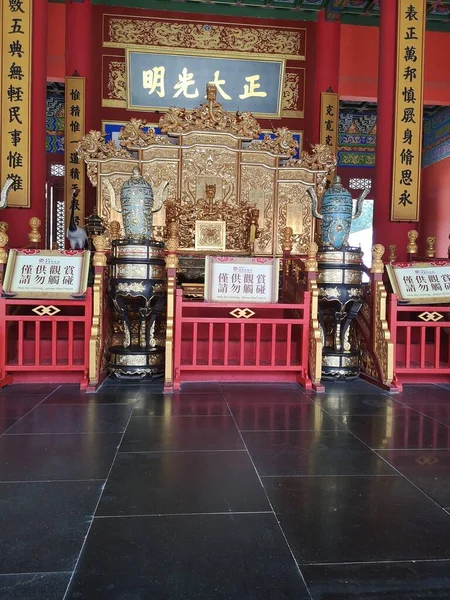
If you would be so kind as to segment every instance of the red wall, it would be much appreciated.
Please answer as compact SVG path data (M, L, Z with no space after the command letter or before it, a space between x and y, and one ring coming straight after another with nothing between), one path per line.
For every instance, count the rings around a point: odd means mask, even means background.
M424 93L424 100L425 104L434 105L450 105L450 89L449 68L450 46L450 34L443 32L426 32L425 46Z
M377 95L379 30L377 27L372 27L352 25L342 25L341 30L339 88L339 92L342 98L350 100L365 100L376 101ZM450 80L448 76L448 58L450 54L450 37L449 33L427 31L425 42L424 93L424 104L450 105Z
M348 25L341 25L339 81L339 92L341 97L350 100L361 100L376 101L377 96L379 28L375 27Z
M439 257L446 257L449 243L450 225L450 157L429 166L422 170L421 179L422 183L421 188L420 224L419 233L420 248L423 253L426 246L426 237L431 236L436 236L436 255Z
M48 29L47 52L47 80L52 81L64 81L65 73L65 20L66 8L65 4L48 2Z

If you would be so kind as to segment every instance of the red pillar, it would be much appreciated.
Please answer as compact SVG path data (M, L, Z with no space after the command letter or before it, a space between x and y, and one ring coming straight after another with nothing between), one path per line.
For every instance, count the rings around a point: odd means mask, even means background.
M89 101L91 97L90 89L91 79L91 41L92 19L92 5L91 0L66 0L66 67L65 72L66 76L72 76L76 71L80 77L85 77L86 93L86 131L89 131L91 127L90 122L91 114Z
M314 106L314 114L313 143L319 143L320 109L320 98L321 92L325 92L330 88L334 93L339 93L339 71L341 25L340 20L327 21L325 18L325 11L321 10L318 16L316 35L316 67L314 75L315 79Z
M72 76L76 73L81 77L85 77L85 133L89 132L92 128L91 121L92 116L91 107L91 82L92 78L91 55L92 21L92 0L66 0L66 61L65 72L66 76ZM85 178L85 197L84 199L86 216L90 214L95 203L95 190Z
M48 14L47 0L33 0L32 29L32 65L31 88L31 135L30 152L31 178L30 203L31 209L26 218L27 222L34 215L41 220L42 247L44 247L45 215L45 189L47 165L46 158L46 92L47 70L47 24ZM20 241L19 245L27 246L26 234L21 234L24 239ZM25 229L29 230L28 223Z
M387 251L390 244L397 244L397 256L399 260L406 260L407 232L412 229L417 229L417 223L394 222L390 221L391 207L392 184L394 157L394 125L395 103L397 29L397 16L398 0L383 0L380 5L380 25L378 81L377 116L377 126L375 172L375 189L373 231L373 243L381 244L386 247L385 261L387 257Z

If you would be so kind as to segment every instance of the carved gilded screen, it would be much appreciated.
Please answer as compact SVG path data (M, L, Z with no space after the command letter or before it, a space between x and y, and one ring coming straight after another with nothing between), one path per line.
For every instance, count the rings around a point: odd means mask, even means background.
M97 190L98 212L107 225L116 220L122 226L120 192L123 184L131 175L134 167L138 166L143 176L152 185L157 205L162 200L162 209L154 214L153 235L156 239L165 240L168 221L178 221L181 251L206 253L209 248L225 253L252 254L264 256L282 255L281 241L284 227L292 227L295 254L306 253L306 245L314 238L314 223L307 188L314 185L319 198L323 192L327 174L335 167L336 159L322 146L314 146L312 154L301 152L299 159L294 159L298 144L286 127L260 138L261 129L251 113L228 113L216 100L215 89L207 89L207 101L194 110L171 109L160 119L160 135L142 121L133 119L126 124L119 135L120 145L106 141L100 132L92 132L81 140L77 152L86 161L89 178ZM256 239L250 234L256 230Z

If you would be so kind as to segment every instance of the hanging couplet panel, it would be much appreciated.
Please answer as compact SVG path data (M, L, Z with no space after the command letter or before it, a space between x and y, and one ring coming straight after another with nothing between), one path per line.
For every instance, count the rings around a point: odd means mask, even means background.
M328 92L321 92L321 99L320 124L320 144L329 146L334 155L337 153L338 125L339 121L339 94Z
M1 19L1 98L0 102L1 114L1 140L0 185L4 184L7 178L11 178L13 182L8 198L8 207L30 207L30 138L31 116L30 104L31 96L32 1L33 0L3 0Z
M75 213L75 219L77 224L82 228L85 223L85 162L78 157L77 150L78 143L85 134L85 79L81 77L66 77L65 84L65 192L66 222L68 223L70 213L73 190L77 187L80 191L76 198Z
M425 0L399 0L398 5L397 71L396 80L396 100L393 179L391 207L391 221L419 221L419 205L422 135L423 113L423 72L426 4Z

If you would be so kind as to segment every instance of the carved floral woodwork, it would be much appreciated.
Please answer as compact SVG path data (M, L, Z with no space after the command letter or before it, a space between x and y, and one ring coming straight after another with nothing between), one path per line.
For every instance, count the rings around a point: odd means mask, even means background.
M261 129L258 123L251 113L238 111L235 113L225 110L216 98L216 87L211 84L207 84L207 102L203 103L197 108L190 110L174 107L170 108L160 119L159 126L162 132L171 134L192 131L222 131L232 133L240 137L253 139L261 134Z
M245 52L271 54L280 54L298 59L304 58L305 50L306 33L305 29L291 28L275 29L267 27L255 27L235 26L226 24L208 23L207 29L203 23L183 22L171 22L148 18L136 18L123 16L107 15L106 26L104 33L104 45L108 47L124 48L137 45L173 48L183 47L192 49L231 52Z

